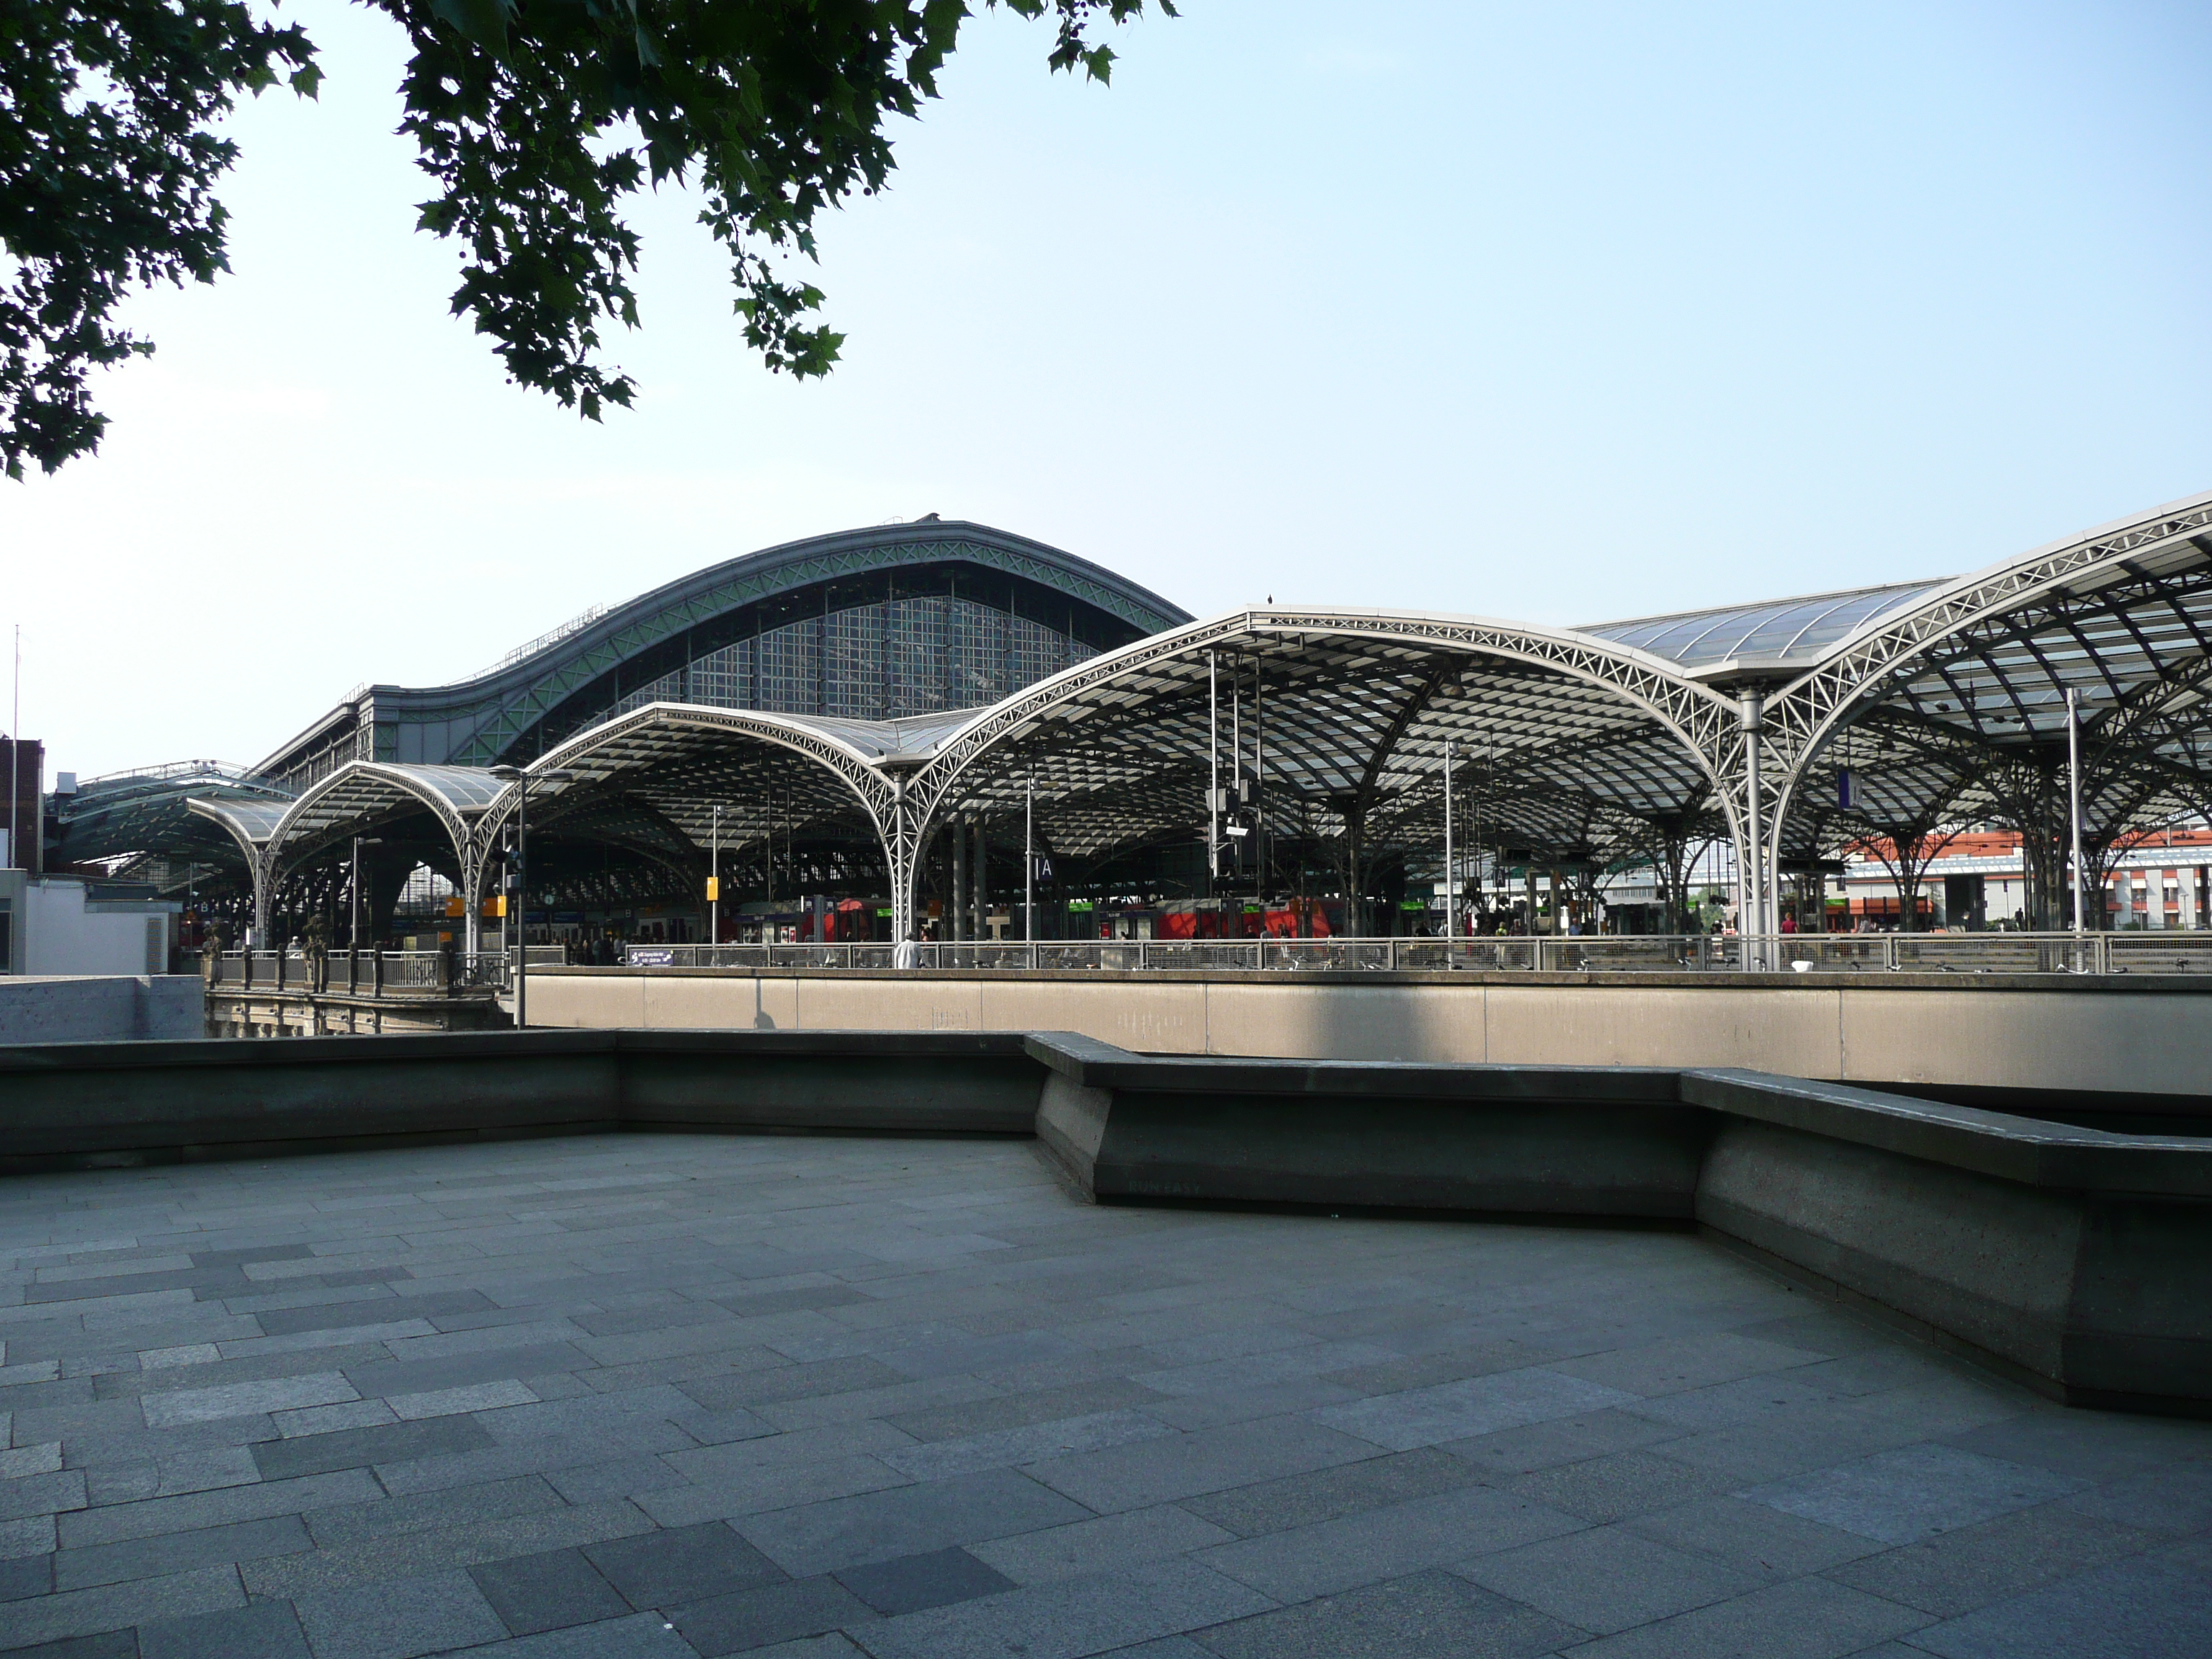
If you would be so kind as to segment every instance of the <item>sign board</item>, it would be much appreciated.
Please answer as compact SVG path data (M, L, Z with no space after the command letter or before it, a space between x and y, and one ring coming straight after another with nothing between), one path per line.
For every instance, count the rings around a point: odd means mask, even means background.
M719 902L719 878L711 875L707 880L706 890L706 900L710 902Z
M675 965L673 950L666 947L649 947L630 946L627 953L629 965L635 966L670 967Z

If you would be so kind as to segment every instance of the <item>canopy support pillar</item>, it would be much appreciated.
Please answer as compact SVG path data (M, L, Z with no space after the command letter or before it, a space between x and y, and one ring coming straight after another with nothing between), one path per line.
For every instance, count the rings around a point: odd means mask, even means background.
M252 948L264 950L272 949L270 934L273 899L274 872L271 860L264 854L250 856L253 892L253 916Z

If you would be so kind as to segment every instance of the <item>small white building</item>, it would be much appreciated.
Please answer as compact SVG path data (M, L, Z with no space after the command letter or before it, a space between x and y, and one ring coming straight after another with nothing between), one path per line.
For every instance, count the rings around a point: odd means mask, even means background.
M0 969L13 975L64 976L164 975L168 972L182 905L176 901L103 896L100 887L79 878L43 876L16 869L0 869Z

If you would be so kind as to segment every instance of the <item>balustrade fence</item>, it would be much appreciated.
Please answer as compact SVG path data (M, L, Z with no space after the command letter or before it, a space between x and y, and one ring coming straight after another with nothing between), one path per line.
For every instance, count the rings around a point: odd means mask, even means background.
M1452 969L1546 972L1742 971L1814 973L1899 971L2035 974L2212 972L2212 931L2075 934L1988 932L1947 933L1529 937L1042 941L920 944L908 947L907 966L963 971L1123 970L1413 971ZM856 969L888 969L901 965L900 948L887 943L629 945L625 962L631 967Z
M230 951L216 958L208 982L222 989L378 997L442 995L479 990L506 990L513 979L513 951L335 951L318 955L293 950L283 951ZM531 969L563 965L568 958L565 945L529 945L528 965Z

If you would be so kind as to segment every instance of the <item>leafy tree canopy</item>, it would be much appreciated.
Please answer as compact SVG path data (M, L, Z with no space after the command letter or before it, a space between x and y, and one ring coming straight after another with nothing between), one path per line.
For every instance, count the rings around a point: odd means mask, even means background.
M850 197L882 189L893 165L886 117L918 113L970 11L963 0L366 0L404 25L414 51L403 81L404 122L438 191L421 210L421 226L462 244L465 270L452 306L491 338L511 377L597 419L606 404L630 404L635 383L601 361L603 321L635 325L638 239L622 217L625 197L665 181L696 185L705 204L700 217L729 256L745 338L772 369L818 376L835 362L843 337L814 319L823 293L783 274L789 256L813 257L816 217ZM321 76L304 30L259 19L243 0L7 0L0 5L0 466L20 480L27 460L49 471L96 448L106 422L89 399L90 372L154 349L112 321L127 291L159 280L211 282L225 268L225 210L212 191L237 149L213 129L239 96L280 84L312 97ZM1015 14L1057 21L1049 66L1106 81L1115 54L1088 27L1138 15L1147 0L1002 0Z

